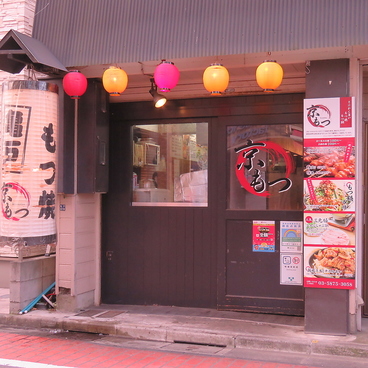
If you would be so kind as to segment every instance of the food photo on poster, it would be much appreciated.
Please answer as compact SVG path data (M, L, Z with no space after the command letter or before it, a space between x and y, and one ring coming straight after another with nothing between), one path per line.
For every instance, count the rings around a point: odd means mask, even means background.
M355 248L351 247L339 247L335 246L331 247L316 247L306 246L304 254L304 286L309 287L338 288L344 288L349 289L355 287L356 261Z
M355 211L355 184L354 180L327 180L329 179L321 180L308 178L304 180L304 211Z
M355 287L355 271L356 267L355 254L355 213L339 212L333 213L314 212L310 213L304 213L304 287L311 287L334 288L344 288L349 289Z
M310 146L304 147L304 177L313 178L351 178L355 177L355 153L354 138L342 138L340 139L330 139L306 140L305 144Z
M340 246L355 245L355 213L321 213L304 213L304 245Z

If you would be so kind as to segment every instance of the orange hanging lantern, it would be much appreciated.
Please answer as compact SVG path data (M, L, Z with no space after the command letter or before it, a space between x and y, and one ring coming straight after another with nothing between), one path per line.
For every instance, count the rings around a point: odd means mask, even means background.
M212 64L204 71L203 78L203 83L206 90L211 93L212 96L219 95L227 89L229 81L229 72L225 67L220 64Z
M259 86L264 89L265 92L271 92L278 88L282 82L283 76L283 70L281 66L277 62L273 60L267 60L259 65L256 71L256 79Z
M124 92L127 87L128 82L128 78L127 73L123 70L119 68L112 66L106 70L103 74L102 80L105 90L112 96L120 96Z

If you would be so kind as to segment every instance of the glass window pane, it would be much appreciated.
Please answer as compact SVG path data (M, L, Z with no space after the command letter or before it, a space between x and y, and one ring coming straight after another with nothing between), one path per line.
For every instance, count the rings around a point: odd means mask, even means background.
M208 127L208 123L202 122L200 123L166 124L150 125L133 125L133 206L207 206Z
M302 125L296 124L294 125L280 125L228 126L227 131L227 152L230 171L229 176L229 192L227 205L229 209L260 210L303 210L303 156Z

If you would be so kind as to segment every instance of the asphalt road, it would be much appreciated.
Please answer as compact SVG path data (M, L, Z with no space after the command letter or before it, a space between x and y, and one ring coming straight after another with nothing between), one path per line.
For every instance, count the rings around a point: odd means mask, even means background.
M126 339L122 337L49 330L36 330L14 329L0 326L0 367L27 368L56 368L65 367L88 368L112 368L129 367L134 368L149 367L156 368L160 367L181 368L197 367L202 368L210 367L223 368L243 367L248 368L328 368L367 368L366 359L339 357L269 352L240 348L229 348L222 346L209 346L180 343L172 343Z

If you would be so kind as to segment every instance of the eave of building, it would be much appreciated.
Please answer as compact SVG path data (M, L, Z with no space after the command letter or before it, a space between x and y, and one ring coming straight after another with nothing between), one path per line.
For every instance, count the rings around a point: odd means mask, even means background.
M255 76L256 68L262 61L270 59L275 60L282 65L284 72L283 82L274 93L303 93L305 89L305 76L309 71L308 62L314 60L337 59L343 58L356 59L368 59L368 46L348 47L313 49L265 53L258 53L243 55L223 55L215 57L209 57L178 59L171 59L180 71L180 79L178 85L165 95L170 100L192 98L204 98L210 96L203 86L202 77L204 71L211 63L220 62L229 70L230 82L227 90L223 96L251 95L264 93L257 84ZM110 103L138 101L148 101L152 98L149 93L150 85L150 79L161 60L155 60L147 62L123 63L112 63L111 65L120 67L127 72L129 80L127 89L120 96L110 97ZM68 68L80 70L88 78L101 78L104 72L111 64L101 64L99 65L76 65Z
M44 43L67 68L80 70L89 78L101 78L103 71L111 65L119 66L129 74L128 89L119 97L110 99L115 102L149 100L149 76L162 59L172 60L181 72L179 84L168 95L168 99L203 97L209 96L202 84L202 74L206 67L214 62L220 62L230 71L230 82L227 95L253 94L262 93L255 81L255 69L264 59L275 59L283 66L285 74L283 82L275 93L300 92L305 91L305 62L311 60L342 58L367 58L368 26L366 19L368 4L367 0L177 0L163 0L150 1L144 0L61 0L55 1L37 0L33 32L33 37Z

